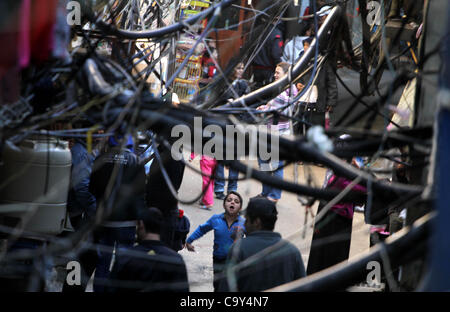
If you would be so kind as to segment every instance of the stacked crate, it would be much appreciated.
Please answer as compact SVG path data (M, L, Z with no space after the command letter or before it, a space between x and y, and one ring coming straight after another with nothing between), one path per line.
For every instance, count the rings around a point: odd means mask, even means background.
M179 98L181 103L187 103L193 100L193 98L197 95L199 91L199 87L198 83L201 78L202 74L202 56L191 56L186 64L174 82L173 91L177 94ZM184 60L185 56L181 54L178 54L176 60L177 65L176 68L178 68Z
M181 103L188 103L192 101L199 92L199 82L202 77L202 55L194 55L189 58L187 63L174 81L173 90L178 96ZM182 7L181 19L183 19L199 13L210 6L210 1L202 0L204 1L186 1ZM176 66L175 70L177 70L184 60L186 56L183 51L178 50L176 57ZM183 42L185 48L191 48L195 42L195 40L191 39L189 41Z

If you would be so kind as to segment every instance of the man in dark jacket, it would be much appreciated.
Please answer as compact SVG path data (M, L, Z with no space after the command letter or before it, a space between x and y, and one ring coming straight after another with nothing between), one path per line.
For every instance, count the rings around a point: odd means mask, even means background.
M315 106L315 110L312 114L312 124L321 126L325 128L325 113L328 112L332 114L337 104L338 97L338 93L336 75L336 67L335 69L336 61L332 56L328 55L327 60L323 63L323 67L319 73L316 81L316 85L318 89L318 95L317 102Z
M336 59L329 53L326 60L323 62L322 66L319 70L315 84L318 91L318 95L316 103L306 103L304 104L296 117L299 118L303 114L308 116L307 120L312 125L319 125L325 128L325 115L327 112L331 115L337 104L338 94L336 72ZM300 80L304 86L309 82L312 74L312 70ZM316 47L307 45L305 47L305 52L309 49L313 49ZM309 129L309 124L307 124L305 129Z
M72 161L71 176L71 185L68 198L67 206L70 218L71 225L75 231L79 231L83 224L92 218L95 218L96 208L96 198L89 190L90 178L94 161L94 155L87 152L86 141L77 138L71 148ZM63 292L84 292L91 276L95 269L97 258L97 254L94 250L82 248L78 254L77 259L80 263L82 271L81 285L70 285L64 283L63 288ZM88 242L92 242L92 237L88 237Z
M138 158L132 151L133 143L131 136L127 138L127 143L122 143L126 138L120 135L108 138L108 149L95 160L89 188L90 192L97 198L97 219L103 220L96 234L99 243L98 250L98 262L96 268L94 284L94 291L102 292L108 277L114 246L133 246L135 239L137 217L140 211L145 210L145 170Z
M252 62L253 75L254 75L255 88L258 89L272 82L274 73L275 71L276 65L280 63L283 52L283 48L284 42L283 34L278 25L275 23L269 26L271 32L261 48L254 58ZM262 42L265 38L263 36Z
M236 269L236 289L230 288L229 279L223 279L218 290L225 291L254 292L266 290L295 280L300 278L305 277L305 270L301 255L298 249L288 241L282 239L280 234L273 231L277 217L277 211L275 203L265 198L251 198L246 211L246 219L245 226L247 233L247 237L234 243L228 253L226 274L230 273L232 268Z
M160 239L161 225L163 221L163 217L161 211L156 208L149 208L144 211L139 219L138 224L137 231L139 242L137 246L130 248L122 248L118 250L115 263L111 273L110 280L112 286L108 289L113 292L119 291L124 292L149 291L168 292L166 291L185 292L189 292L189 287L186 266L181 255L166 246Z
M89 191L89 186L90 176L92 172L92 168L94 161L94 155L88 153L85 140L76 139L71 149L72 162L71 175L71 187L69 191L68 204L68 209L72 226L76 230L80 227L80 223L85 219L95 216L96 208L96 198Z
M336 72L336 59L333 53L330 50L324 49L319 53L322 55L326 55L326 59L322 65L318 70L317 78L315 82L318 91L318 95L316 103L304 103L296 116L299 119L303 113L307 119L306 130L312 125L318 125L326 128L326 113L329 113L330 119L337 104L338 94ZM318 1L316 6L320 8L317 13L319 20L319 27L323 24L332 8L331 6L325 5L324 1ZM308 74L302 77L301 82L305 87L309 83L312 73L312 69ZM305 53L308 49L316 49L316 46L308 46L303 48ZM328 40L332 40L329 31L328 36ZM296 133L299 133L299 127L296 127ZM314 27L313 25L311 31L313 31Z
M160 155L161 162L155 159L151 166L149 174L147 178L146 191L146 201L147 207L156 207L162 212L164 221L161 232L161 240L171 248L176 251L183 249L183 245L190 226L189 221L186 217L182 217L181 212L178 208L178 198L172 193L164 176L163 169L167 174L170 181L176 193L181 186L184 174L185 166L182 161L178 161L172 158L171 151L163 146L157 148Z

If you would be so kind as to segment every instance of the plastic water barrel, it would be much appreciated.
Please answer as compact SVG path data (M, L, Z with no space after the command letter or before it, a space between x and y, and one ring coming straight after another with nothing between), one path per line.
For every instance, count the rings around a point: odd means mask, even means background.
M71 154L68 142L54 138L41 137L22 141L16 148L5 146L1 159L0 168L0 216L19 218L24 230L40 234L59 234L64 230L67 210L67 200L70 183L71 165Z

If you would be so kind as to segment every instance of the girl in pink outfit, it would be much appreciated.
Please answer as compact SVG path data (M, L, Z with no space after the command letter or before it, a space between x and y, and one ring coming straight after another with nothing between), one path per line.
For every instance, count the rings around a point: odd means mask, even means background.
M201 172L205 175L202 175L202 190L204 194L200 204L204 209L211 210L213 206L214 202L214 180L213 178L217 164L217 162L215 159L205 155L202 155L200 161L200 166ZM191 153L190 159L191 161L195 158L195 154Z

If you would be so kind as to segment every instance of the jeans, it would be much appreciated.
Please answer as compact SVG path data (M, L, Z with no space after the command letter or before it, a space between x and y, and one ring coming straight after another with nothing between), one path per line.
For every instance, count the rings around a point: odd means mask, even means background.
M270 174L281 179L283 179L284 171L283 169L284 163L283 161L264 161L258 158L258 162L260 167L264 166L265 167L270 166L272 170ZM263 184L263 187L261 195L265 197L269 197L278 201L281 197L282 190L273 187L265 184Z
M219 259L213 258L213 274L214 278L213 280L214 292L218 292L219 290L219 286L223 279L222 273L223 274L224 273L225 263L226 263L226 259Z
M214 185L214 192L217 193L224 193L225 189L225 182L226 184L225 178L224 167L221 163L217 165L216 173L216 177ZM230 167L228 177L228 185L227 192L233 191L237 191L237 180L239 175L239 171L232 170Z
M110 266L114 247L118 248L121 247L132 247L135 241L136 227L121 227L117 228L107 227L101 227L98 236L98 240L99 248L97 248L98 258L94 280L94 292L104 292L107 286L106 283L110 273Z

